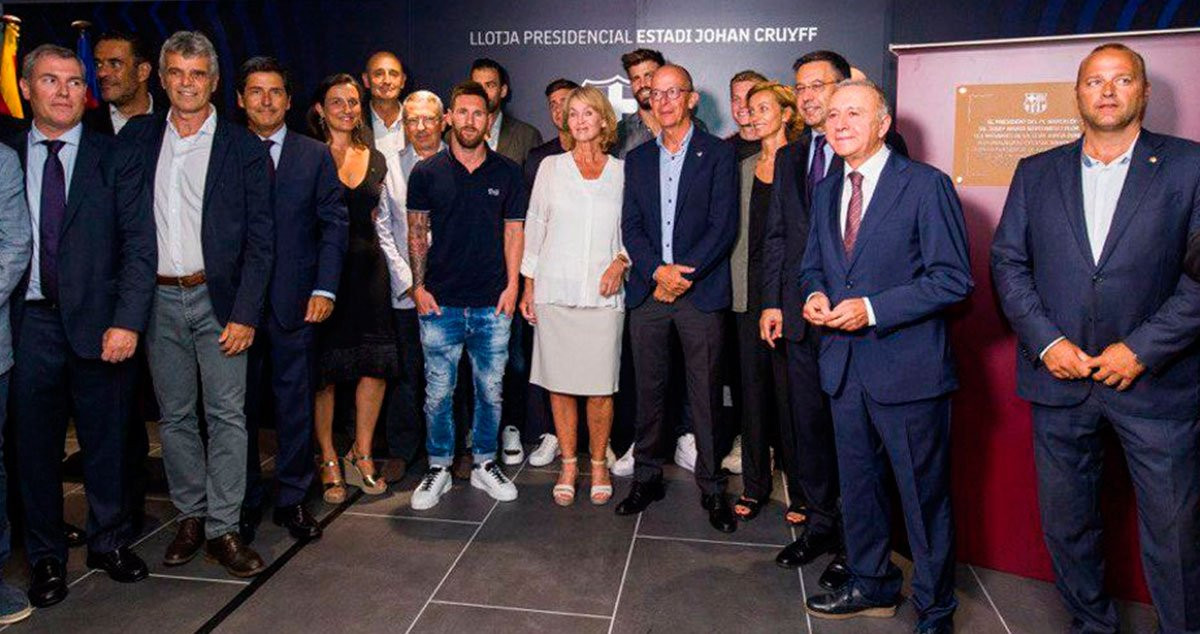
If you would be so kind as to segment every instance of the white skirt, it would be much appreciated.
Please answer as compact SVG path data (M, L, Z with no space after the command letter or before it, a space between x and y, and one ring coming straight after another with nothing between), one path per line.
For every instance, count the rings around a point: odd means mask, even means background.
M586 396L608 396L618 391L624 311L610 308L567 307L548 304L535 304L537 323L534 327L534 337L531 373L531 382L555 393Z

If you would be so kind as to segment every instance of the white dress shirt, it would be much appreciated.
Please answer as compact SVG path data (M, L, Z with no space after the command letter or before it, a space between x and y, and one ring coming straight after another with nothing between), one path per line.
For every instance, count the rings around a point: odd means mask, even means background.
M403 107L398 116L391 126L386 125L382 116L370 105L371 111L372 130L375 142L375 147L386 156L399 151L405 147L405 138L403 124Z
M177 277L204 271L204 263L201 239L202 215L207 172L217 122L216 109L210 106L209 115L198 131L187 137L180 136L169 114L156 169L153 197L158 253L157 274L166 276Z
M406 176L398 153L394 152L385 155L387 170L378 208L374 217L375 230L388 267L391 289L392 306L396 309L415 309L415 303L410 295L405 294L413 285L413 276L409 262L407 235L408 231L406 201L407 197ZM413 152L416 159L413 164L422 159Z
M492 125L489 130L489 134L487 139L487 143L490 148L495 151L498 143L504 114L502 110L497 112L497 113Z
M862 175L861 187L862 191L862 216L860 220L860 238L861 236L861 221L864 221L869 205L891 152L887 145L883 145L879 150L856 169L851 168L848 163L844 163L843 184L840 203L839 223L840 233L844 240L849 204L853 189L852 183L848 175L852 172L857 172ZM868 326L874 326L876 322L875 316L871 302L869 298L863 297L868 319Z
M119 134L121 130L132 117L128 117L121 112L115 105L109 104L110 117L114 134ZM141 115L153 113L153 98L152 94L148 94L149 101L149 105L146 111Z
M545 158L541 163L534 184L525 223L525 242L520 274L535 280L534 303L574 307L624 308L623 291L605 298L600 292L600 282L604 272L617 256L625 253L620 232L624 177L623 160L609 157L599 177L593 180L584 179L571 152Z
M25 179L25 190L31 221L33 243L28 285L25 297L28 301L44 299L41 289L39 252L40 246L40 204L44 166L49 150L43 143L47 138L35 124L31 126L27 139ZM59 149L58 156L64 168L65 185L64 198L69 201L71 183L75 161L77 157L83 129L82 123L78 123L75 127L58 137L65 144Z

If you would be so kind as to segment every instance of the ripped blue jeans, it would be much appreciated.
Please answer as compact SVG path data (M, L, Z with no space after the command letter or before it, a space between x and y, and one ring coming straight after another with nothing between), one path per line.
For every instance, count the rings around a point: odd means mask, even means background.
M474 382L474 410L472 430L473 455L475 464L495 459L499 421L501 414L503 377L508 355L511 317L501 314L496 316L494 307L463 308L442 306L441 315L431 314L419 317L420 337L425 361L427 438L426 443L430 466L450 467L455 453L455 422L453 416L453 402L459 361L465 347L471 365Z

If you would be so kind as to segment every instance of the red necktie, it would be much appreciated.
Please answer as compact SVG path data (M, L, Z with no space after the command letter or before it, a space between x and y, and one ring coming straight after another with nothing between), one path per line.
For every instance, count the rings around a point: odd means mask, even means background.
M856 171L852 171L848 175L852 186L852 190L847 212L846 223L843 240L846 255L850 256L853 251L861 223L863 210L862 174Z

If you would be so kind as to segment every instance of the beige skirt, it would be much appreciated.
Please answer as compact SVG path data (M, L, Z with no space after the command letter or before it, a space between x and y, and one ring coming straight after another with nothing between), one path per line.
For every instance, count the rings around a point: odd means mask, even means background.
M534 340L530 381L554 393L588 396L604 396L614 394L618 389L624 311L610 308L567 307L547 304L535 304L537 323L534 327Z

